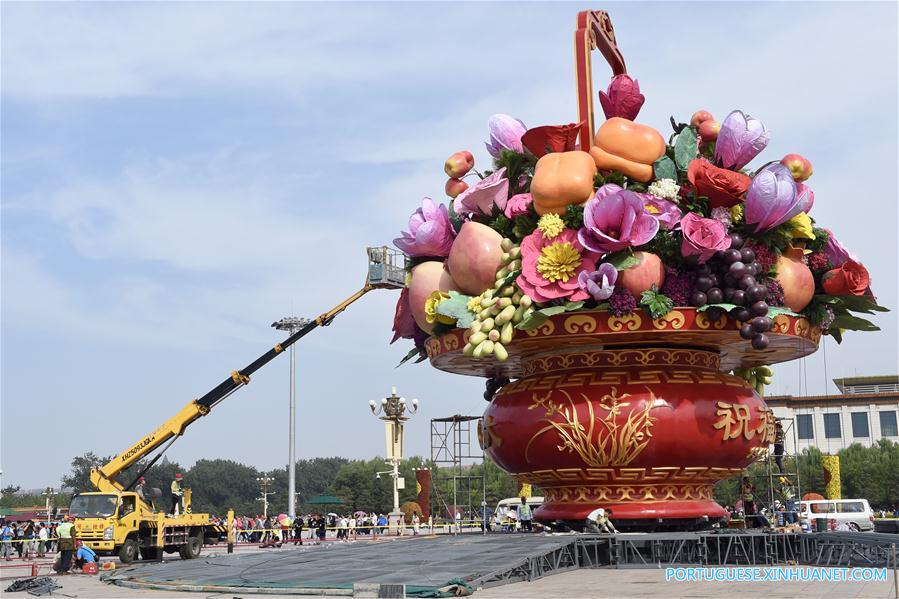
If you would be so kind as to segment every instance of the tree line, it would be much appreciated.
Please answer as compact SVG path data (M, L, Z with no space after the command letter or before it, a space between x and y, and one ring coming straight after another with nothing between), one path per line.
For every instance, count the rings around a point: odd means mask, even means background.
M146 472L147 486L159 488L166 499L175 473L181 472L192 489L194 511L223 515L231 507L239 514L260 514L263 510L257 478L270 477L269 513L284 513L287 508L287 467L266 471L230 460L204 458L188 468L164 458ZM382 458L351 460L339 457L299 460L296 464L297 509L299 513L320 512L322 507L307 504L314 496L325 494L336 495L347 503L340 510L387 512L392 508L392 479L386 472L391 469ZM843 498L867 498L873 507L886 507L899 504L899 444L883 439L870 448L855 443L839 452ZM516 496L516 480L488 460L483 464L470 465L458 472L455 505L478 509L483 501L491 508L501 499ZM400 492L400 504L417 500L415 468L432 468L432 512L439 516L454 505L452 471L420 457L413 457L401 462L400 471L406 485ZM111 457L102 457L90 452L73 458L70 472L61 478L62 487L75 492L91 491L90 471L108 462ZM801 491L824 494L824 481L820 450L810 447L797 456ZM17 486L11 485L3 489L0 507L44 506L45 496L22 494ZM769 482L764 462L756 462L745 473L753 480L758 498L767 498ZM738 477L716 484L714 498L723 505L734 505L738 497ZM118 476L118 482L128 485L147 464L139 462ZM71 496L63 494L54 498L57 506L66 506ZM793 458L785 458L786 472L798 471ZM775 485L782 485L775 475Z

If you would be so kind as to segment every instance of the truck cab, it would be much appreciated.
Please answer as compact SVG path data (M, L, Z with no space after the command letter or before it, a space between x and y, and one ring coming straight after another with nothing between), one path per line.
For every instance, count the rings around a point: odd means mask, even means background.
M108 555L114 553L117 546L121 546L124 542L123 532L132 531L138 529L138 514L140 510L138 506L142 503L136 493L128 492L118 494L94 492L77 494L71 501L69 514L75 518L75 536L100 555Z

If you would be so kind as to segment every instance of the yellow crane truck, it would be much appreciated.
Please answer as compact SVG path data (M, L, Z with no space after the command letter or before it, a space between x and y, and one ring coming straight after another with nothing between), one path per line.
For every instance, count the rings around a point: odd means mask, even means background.
M209 514L191 512L191 489L185 489L183 498L184 510L178 515L165 514L164 505L154 505L159 492L144 493L143 497L133 490L139 478L145 474L189 425L208 413L213 407L250 381L250 376L315 328L328 325L334 317L370 290L377 288L396 289L404 286L405 274L400 254L385 247L368 248L369 263L368 276L364 287L330 310L311 321L241 370L232 372L230 376L203 396L190 402L161 426L138 441L100 468L91 471L91 481L97 491L76 494L71 501L69 514L75 518L75 537L101 555L117 555L122 562L129 563L140 557L146 560L157 559L163 554L178 552L184 560L198 557L204 544L217 543L227 531L223 525L212 523ZM129 483L123 484L115 479L127 469L158 449L161 449Z

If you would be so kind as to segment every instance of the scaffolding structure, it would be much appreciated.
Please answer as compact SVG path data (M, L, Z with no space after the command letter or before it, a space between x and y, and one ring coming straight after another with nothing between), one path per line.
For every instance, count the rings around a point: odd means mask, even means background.
M433 487L437 495L437 502L453 519L456 512L462 506L467 514L478 514L482 524L482 528L486 533L486 479L484 475L474 476L466 472L466 460L469 466L475 459L485 463L484 453L476 442L477 452L472 451L472 421L476 432L480 418L476 416L457 415L431 420L431 460L438 465L449 466L452 475L440 475L438 470L437 483ZM452 497L446 497L442 495L440 482L452 481ZM480 510L476 509L472 500L472 491L479 487L482 499ZM460 507L460 496L467 503ZM452 499L452 510L446 501Z
M765 466L764 474L757 474L752 476L754 488L757 480L761 478L767 483L766 504L762 506L756 506L758 512L765 506L773 514L775 500L783 499L784 508L790 510L789 502L793 501L793 507L791 511L798 512L798 505L801 498L801 489L799 471L799 459L795 451L798 446L798 439L794 418L774 418L783 425L784 440L786 441L788 435L792 436L793 453L787 453L787 445L784 441L784 454L780 458L784 467L782 472L777 466L776 457L770 449L766 451L763 458Z

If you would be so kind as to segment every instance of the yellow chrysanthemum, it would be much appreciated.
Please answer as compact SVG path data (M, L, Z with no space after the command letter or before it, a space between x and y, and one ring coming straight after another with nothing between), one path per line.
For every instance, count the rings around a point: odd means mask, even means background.
M481 302L483 298L483 294L473 297L468 301L466 306L468 311L474 314L478 314L482 309Z
M565 226L564 222L560 216L554 213L550 213L542 216L538 221L537 227L543 234L544 238L548 239L552 239L556 237L564 230Z
M557 242L543 248L537 262L536 270L549 282L561 281L566 282L573 276L581 262L581 256L577 249L567 242Z
M743 222L744 216L744 209L743 204L736 204L730 208L730 212L731 216L732 224L738 224Z
M802 212L788 221L792 228L792 234L794 239L801 239L814 240L815 238L810 217L806 213Z
M439 322L441 323L450 325L455 323L455 319L438 313L437 308L441 302L450 298L449 294L441 291L435 291L427 298L425 305L425 310L426 322L431 323Z

